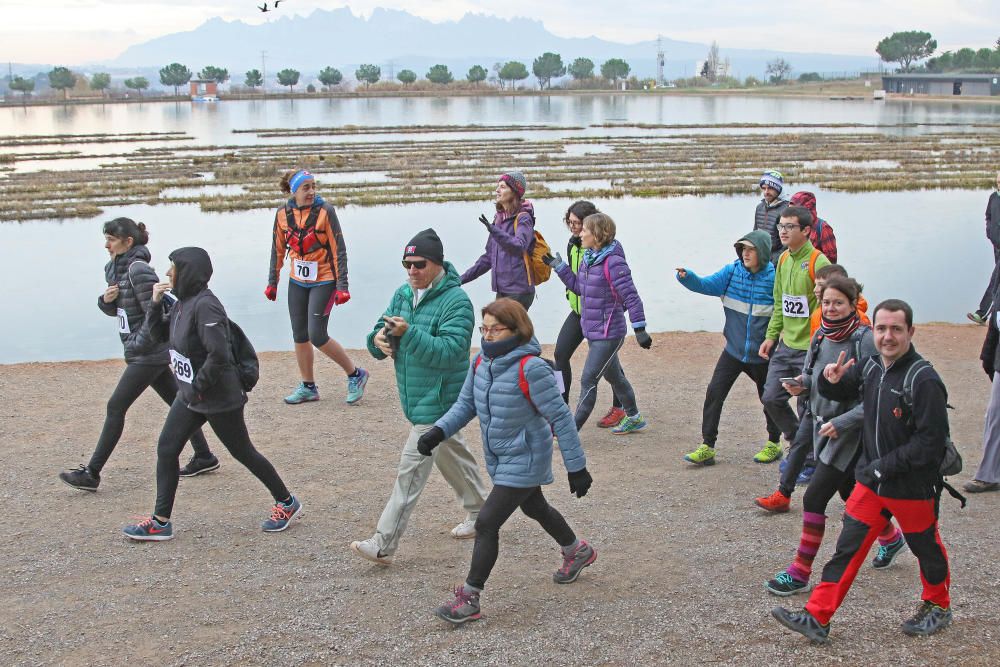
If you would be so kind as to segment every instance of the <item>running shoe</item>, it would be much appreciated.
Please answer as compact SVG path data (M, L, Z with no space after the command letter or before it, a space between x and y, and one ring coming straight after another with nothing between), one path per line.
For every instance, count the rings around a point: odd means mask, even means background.
M699 466L710 466L715 464L715 452L714 448L706 444L701 444L696 450L684 456L684 460Z
M286 503L278 502L272 507L270 517L262 523L262 530L265 532L281 532L288 528L292 521L300 516L303 508L301 503L295 496L291 496L290 502Z
M576 581L582 570L596 561L597 557L596 551L585 541L581 540L579 545L575 551L570 554L563 553L563 564L553 575L554 582L560 584L568 584Z
M369 372L362 368L358 368L358 376L348 376L347 381L348 390L345 402L350 405L357 404L363 397L365 387L369 378Z
M978 493L994 491L1000 489L1000 483L994 482L986 482L976 479L975 479L963 485L963 490L969 493Z
M611 434L618 435L627 434L641 431L647 427L647 423L638 412L635 416L625 416L618 425L611 429Z
M221 466L219 461L213 454L210 459L200 458L194 454L189 461L179 472L179 477L192 477L201 474L217 470Z
M292 405L308 402L319 401L319 396L318 389L311 389L306 387L304 383L300 383L290 395L284 398L285 403Z
M87 466L81 465L76 469L59 473L59 479L69 486L76 489L84 491L96 492L100 482L100 475L94 472Z
M952 611L941 607L929 601L923 601L914 616L903 623L901 628L904 633L911 636L925 636L933 634L949 625L953 617Z
M618 425L626 416L625 411L619 407L612 407L606 415L600 420L597 425L600 428L611 428Z
M768 441L765 445L758 453L754 455L753 460L758 463L767 464L781 459L783 455L783 451L779 443Z
M171 522L161 523L153 517L149 517L140 523L127 526L122 530L125 536L133 540L140 541L164 541L172 539L174 536Z
M784 494L779 490L777 490L769 496L763 497L759 497L754 500L757 506L770 512L779 513L788 512L790 508L790 497Z
M872 565L874 569L884 569L889 567L894 561L899 554L907 545L904 538L901 534L900 537L889 545L879 546L877 554L873 560Z
M803 635L815 643L827 643L828 639L830 624L823 625L807 611L792 612L781 607L776 607L771 612L773 617L786 627Z
M472 519L471 518L463 521L451 530L451 535L456 539L472 539L476 537L476 531L475 527L476 519Z
M815 467L813 466L805 465L796 479L796 485L800 486L804 486L808 485L815 471Z
M982 325L986 324L986 318L979 314L980 313L971 312L967 314L967 318L974 323L978 325Z
M458 585L454 591L454 599L436 608L433 613L442 619L456 625L471 621L481 619L480 600L480 593L475 591L467 592L464 585Z
M799 581L786 572L781 572L765 584L765 589L770 593L782 597L786 597L798 593L808 591L809 587L808 582Z
M388 565L392 563L392 556L382 552L378 543L374 537L363 541L355 541L351 543L350 548L363 558L382 565Z

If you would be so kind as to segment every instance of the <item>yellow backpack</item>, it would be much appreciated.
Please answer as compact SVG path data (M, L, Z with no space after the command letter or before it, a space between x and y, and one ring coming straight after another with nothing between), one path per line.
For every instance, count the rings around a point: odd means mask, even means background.
M528 277L529 284L534 285L540 284L548 280L551 276L551 268L541 259L550 253L550 248L542 235L536 230L534 230L534 237L535 241L532 251L524 253L524 260ZM514 225L514 232L516 235L517 229L517 219L515 216Z

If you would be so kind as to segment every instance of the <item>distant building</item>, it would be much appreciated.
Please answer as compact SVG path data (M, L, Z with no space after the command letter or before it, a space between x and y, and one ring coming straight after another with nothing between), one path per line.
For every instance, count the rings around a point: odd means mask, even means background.
M917 73L911 74L902 73L882 76L883 87L888 93L909 94L920 94L940 96L1000 96L1000 74L979 74L951 73L933 74Z
M218 83L214 80L190 79L190 93L192 101L218 101Z

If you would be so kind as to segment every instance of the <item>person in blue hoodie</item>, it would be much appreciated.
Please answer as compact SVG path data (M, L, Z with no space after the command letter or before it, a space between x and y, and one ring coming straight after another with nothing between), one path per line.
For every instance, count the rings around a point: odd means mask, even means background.
M702 431L703 444L683 458L687 461L700 466L714 465L715 461L715 448L723 405L739 374L745 374L755 382L758 396L762 396L767 375L768 361L760 357L757 352L765 336L774 305L773 292L775 269L770 260L771 250L771 237L765 230L756 230L742 237L735 243L737 259L710 276L701 277L687 268L676 268L678 281L689 290L706 295L721 297L725 318L724 333L726 345L716 365L707 389L703 410ZM776 446L780 439L781 431L765 410L768 438L767 445Z

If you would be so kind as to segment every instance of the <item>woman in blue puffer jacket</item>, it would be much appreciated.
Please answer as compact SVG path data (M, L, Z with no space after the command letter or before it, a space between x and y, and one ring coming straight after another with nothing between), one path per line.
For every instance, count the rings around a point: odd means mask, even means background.
M572 493L582 498L593 483L571 414L561 396L551 366L537 356L542 352L527 312L521 304L505 297L482 308L482 352L474 359L456 404L418 441L418 450L427 457L438 444L455 433L474 417L479 419L487 470L495 484L476 519L476 540L467 581L455 589L454 599L434 610L444 620L457 624L480 618L479 597L499 553L499 530L517 508L539 523L562 547L563 566L552 575L556 583L573 583L585 567L596 561L596 552L587 542L578 539L561 514L547 503L540 486L552 483L553 435L557 436Z

